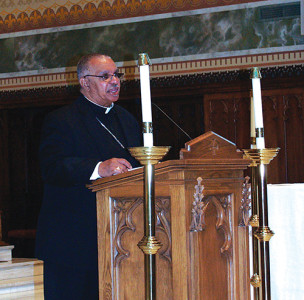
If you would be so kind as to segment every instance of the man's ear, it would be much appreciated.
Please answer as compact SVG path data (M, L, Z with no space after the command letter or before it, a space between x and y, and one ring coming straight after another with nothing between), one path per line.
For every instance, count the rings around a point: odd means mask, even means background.
M82 88L86 89L86 91L89 87L89 85L87 81L83 76L82 78L80 78L79 82Z

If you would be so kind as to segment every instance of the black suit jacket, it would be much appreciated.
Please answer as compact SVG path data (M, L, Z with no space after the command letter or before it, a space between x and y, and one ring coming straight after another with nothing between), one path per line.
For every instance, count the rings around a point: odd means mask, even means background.
M124 149L113 138L98 122L90 103L81 95L73 104L58 110L47 116L42 133L42 139L40 149L40 160L42 175L44 182L44 197L41 209L37 228L36 247L36 256L45 261L71 265L76 265L80 268L96 268L97 264L96 195L85 187L90 178L97 163L114 157L125 158L135 167L140 164ZM116 105L112 108L121 122L125 138L126 147L139 146L141 142L141 134L137 123L133 116L124 109Z

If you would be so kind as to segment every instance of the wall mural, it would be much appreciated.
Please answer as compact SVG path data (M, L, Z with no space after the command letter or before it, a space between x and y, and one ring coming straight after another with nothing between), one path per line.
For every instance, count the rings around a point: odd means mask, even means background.
M229 10L225 9L209 12L204 10L181 13L164 17L158 17L148 20L144 18L131 19L112 25L108 23L96 25L88 28L87 23L80 27L64 31L51 29L40 34L24 32L25 36L15 35L0 39L0 89L14 89L49 85L76 84L75 64L80 56L87 53L100 52L110 54L126 74L126 79L137 79L138 73L136 66L137 55L142 52L148 53L153 63L152 76L166 76L189 73L246 68L256 65L263 66L286 64L302 64L304 60L304 37L301 33L300 15L291 17L274 18L265 20L261 16L261 6ZM44 74L53 74L53 78L49 77ZM13 77L17 79L8 80Z
M172 12L192 10L194 9L245 3L241 0L205 0L201 1L197 0L100 0L68 0L0 0L0 33L14 32L42 28L50 28L50 27L71 25L124 18ZM248 3L261 1L263 0L247 0Z

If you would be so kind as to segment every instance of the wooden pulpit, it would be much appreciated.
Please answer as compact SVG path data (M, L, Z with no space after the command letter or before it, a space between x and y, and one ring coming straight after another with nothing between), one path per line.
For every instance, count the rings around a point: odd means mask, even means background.
M244 190L244 177L243 172L249 164L233 143L212 132L208 132L187 143L180 153L180 159L162 162L155 166L156 235L162 246L156 256L156 287L158 300L203 300L250 300L248 227L249 209L248 191ZM88 187L97 193L98 242L99 252L99 300L143 300L145 296L144 267L144 255L137 245L143 236L143 169L140 168L127 173L97 180Z

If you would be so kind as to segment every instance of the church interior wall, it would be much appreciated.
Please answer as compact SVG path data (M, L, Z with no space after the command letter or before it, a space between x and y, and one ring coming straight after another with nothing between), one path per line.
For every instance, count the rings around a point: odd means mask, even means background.
M147 52L152 60L151 73L151 86L152 100L177 122L193 138L209 130L213 131L232 141L241 149L250 148L250 68L257 66L261 67L265 135L267 147L281 147L280 152L269 171L269 183L291 183L304 181L303 155L304 143L303 83L304 37L301 33L301 26L299 9L300 1L279 0L263 1L214 0L198 1L191 0L150 2L146 1L32 1L0 0L0 166L0 209L2 213L3 235L5 239L16 245L15 255L32 256L35 228L41 201L42 189L38 160L38 150L40 131L44 117L50 111L73 101L79 93L75 66L80 55L90 52L106 52L113 57L122 71L126 74L122 87L120 103L134 114L140 123L140 100L139 75L136 63L138 53ZM169 122L155 107L153 111L155 144L173 146L167 159L177 159L179 150L189 139ZM287 4L294 9L290 14L283 9ZM272 16L277 10L281 15Z

